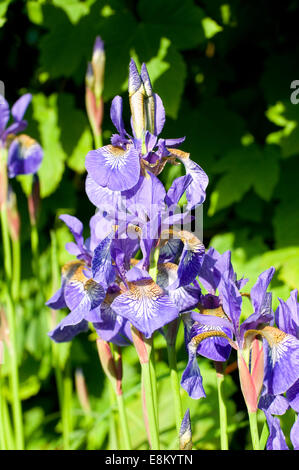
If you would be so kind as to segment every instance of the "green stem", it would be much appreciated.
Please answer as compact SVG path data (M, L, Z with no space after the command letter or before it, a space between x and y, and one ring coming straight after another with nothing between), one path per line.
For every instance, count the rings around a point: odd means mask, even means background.
M7 402L5 396L3 396L2 399L2 416L3 420L4 438L4 443L8 451L9 450L15 450L15 445L10 415Z
M214 365L215 363L217 382L218 399L219 409L220 433L221 450L228 450L228 443L227 422L227 412L226 408L224 392L223 387L224 389L224 384L223 363L214 361Z
M1 206L1 222L2 232L3 244L4 260L4 264L5 274L8 281L11 281L12 275L12 265L11 250L8 225L7 214L6 203L4 202Z
M72 404L72 385L71 368L70 359L68 359L65 368L64 374L62 379L63 385L63 411L62 409L63 415L63 430L65 445L68 450L70 446L70 434L72 430L72 418L71 414Z
M251 412L248 410L249 421L251 437L252 440L253 450L260 450L260 443L258 430L257 419L257 413L255 412Z
M178 373L177 368L176 353L176 349L175 345L167 344L168 362L170 370L170 374L172 390L174 405L177 436L179 435L181 425L183 417L183 410L181 397L180 390L180 382Z
M266 420L265 423L264 423L260 438L260 450L264 450L266 445L267 440L269 435L269 431L268 426Z
M22 415L22 408L19 393L19 379L17 359L17 353L16 330L14 305L12 299L11 291L12 285L12 263L10 242L6 206L5 201L1 206L1 221L3 241L4 257L4 264L7 283L6 295L7 315L9 330L11 346L9 350L10 360L10 381L12 393L12 401L14 421L14 428L16 439L16 443L17 449L22 450L24 447L23 428Z
M118 408L120 420L120 424L121 426L124 439L125 447L126 450L132 450L132 446L130 436L129 430L126 413L124 402L123 394L116 394L116 396Z
M39 269L39 237L37 227L35 223L31 224L31 244L33 259L32 266L33 272L37 279L40 280Z
M19 239L12 240L13 262L12 283L12 295L14 302L18 301L19 297L20 289L20 285L21 263L21 252L20 239L18 238Z
M141 364L142 370L142 375L144 386L145 392L146 406L148 417L149 430L151 443L151 450L159 450L160 446L158 429L156 417L156 412L154 404L154 397L151 376L151 370L150 363L146 362Z
M154 404L154 408L156 413L156 417L157 429L159 429L159 416L158 395L157 383L156 370L155 352L154 347L154 335L152 338L152 346L150 354L149 362L150 366L151 379L153 394Z
M94 133L94 139L95 145L97 149L103 146L103 143L102 134L100 134Z
M115 403L116 401L115 396L115 392L113 386L109 380L108 380L110 391L109 395L111 412L109 415L109 450L118 450L119 445L118 444L118 439L116 426L116 422Z
M10 381L12 393L12 402L14 422L14 428L16 439L16 444L17 450L23 450L24 446L23 430L22 411L22 407L19 392L19 379L17 359L16 333L15 322L15 315L13 303L10 294L7 290L7 316L10 334L11 346L9 350L10 364Z

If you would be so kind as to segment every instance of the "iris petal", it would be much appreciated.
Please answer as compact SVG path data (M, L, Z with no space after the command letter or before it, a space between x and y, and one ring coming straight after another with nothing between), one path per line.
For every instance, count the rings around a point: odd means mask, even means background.
M99 149L91 151L86 155L86 169L93 180L100 186L109 188L113 191L122 191L130 189L137 184L140 173L140 167L139 154L135 148L131 145L125 149L111 145L107 145Z

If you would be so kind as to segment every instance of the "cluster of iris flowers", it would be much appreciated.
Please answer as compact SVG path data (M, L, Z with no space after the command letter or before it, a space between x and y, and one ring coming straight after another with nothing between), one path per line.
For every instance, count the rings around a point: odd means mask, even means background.
M184 323L186 348L186 365L180 384L174 385L174 403L181 449L191 449L190 415L188 409L183 419L179 389L180 385L194 400L206 397L198 357L203 356L219 364L228 360L232 349L236 350L241 388L248 410L253 447L258 450L260 444L256 416L258 408L263 410L267 419L269 434L266 449L283 449L287 447L277 416L283 414L290 407L299 412L299 306L295 290L286 302L282 301L274 314L272 307L272 294L267 290L274 273L274 267L262 272L248 295L252 306L252 314L241 323L242 302L244 297L242 290L248 279L238 279L232 265L230 251L220 254L213 248L206 250L202 242L193 231L184 229L194 218L194 211L205 201L208 176L198 164L190 159L189 154L178 148L186 138L160 138L165 121L165 112L161 98L153 90L146 66L142 64L140 74L133 59L129 66L129 98L131 113L131 135L125 128L122 115L123 102L120 96L113 98L110 115L117 132L111 136L111 143L91 151L86 155L86 194L97 210L90 221L90 237L84 240L82 223L75 216L64 215L60 217L72 233L75 241L67 244L66 249L77 258L62 267L61 287L46 303L52 309L68 308L70 312L48 335L56 342L70 341L75 335L87 330L91 323L98 335L98 348L102 363L109 379L119 387L120 377L114 351L133 343L139 356L142 369L142 385L145 398L145 422L151 448L159 448L159 434L155 392L155 380L151 368L152 338L155 333L164 335L167 342L170 361L175 371L175 340L180 320ZM169 165L184 165L186 175L175 178L167 192L158 176ZM299 449L299 422L297 418L291 432L291 440L295 449ZM227 448L226 423L222 423L222 449ZM124 412L122 421L129 449L130 442ZM182 196L187 203L181 209Z

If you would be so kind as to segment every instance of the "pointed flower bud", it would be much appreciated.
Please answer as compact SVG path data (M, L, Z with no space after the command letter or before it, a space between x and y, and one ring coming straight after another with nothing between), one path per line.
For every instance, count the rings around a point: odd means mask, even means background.
M17 201L16 196L11 186L8 187L7 200L7 214L9 231L11 236L12 240L16 240L15 241L19 239L20 231L20 219L17 207Z
M112 349L111 351L111 346L108 342L101 339L102 338L97 338L96 342L97 344L98 353L104 372L114 388L117 395L122 395L122 363L121 356L119 350L116 357L115 359Z
M81 368L77 368L75 372L75 384L78 397L80 403L83 410L88 413L91 410L90 405L87 388L85 378L83 372Z
M105 58L104 44L101 38L97 35L94 45L92 58L91 62L94 74L94 90L96 98L98 104L101 97L104 85Z
M238 364L241 389L249 412L256 412L258 407L258 402L262 387L264 378L264 355L262 342L255 338L252 342L250 350L238 350Z
M31 192L28 197L28 208L31 225L35 225L36 223L39 209L40 201L40 186L39 179L37 174L33 175L33 180Z
M146 128L145 105L145 97L146 95L143 83L139 74L135 63L132 58L129 67L129 80L128 84L129 98L131 110L132 118L132 123L136 138L141 139L144 135Z
M182 420L180 431L179 434L179 446L180 450L192 450L192 433L191 426L190 411L188 408Z

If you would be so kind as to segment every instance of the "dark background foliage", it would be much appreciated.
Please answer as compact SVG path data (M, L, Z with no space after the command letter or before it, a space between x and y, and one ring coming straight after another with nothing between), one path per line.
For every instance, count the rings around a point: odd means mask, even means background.
M24 92L32 92L33 100L26 116L29 122L28 133L40 141L46 155L39 173L42 200L39 219L40 247L41 255L47 259L50 242L50 232L55 226L60 265L68 259L63 246L70 236L57 220L59 214L69 212L87 223L94 210L84 191L84 161L87 151L94 147L86 115L84 99L86 65L91 56L95 36L100 35L105 42L106 64L104 95L105 111L103 126L104 142L108 143L113 129L109 115L110 102L117 93L124 96L125 120L129 128L129 105L127 97L128 64L132 56L139 65L146 61L155 90L162 98L166 109L167 121L162 137L187 136L183 146L208 174L210 181L204 206L204 244L211 244L221 252L230 248L238 276L250 277L249 289L262 270L274 265L277 270L272 286L276 305L278 295L285 299L299 283L299 222L298 203L299 105L291 103L291 83L299 78L298 61L298 1L284 2L225 0L198 1L194 0L86 0L61 0L43 1L5 0L0 3L1 80L5 83L6 98L11 104ZM29 288L31 276L30 251L30 235L26 205L19 183L14 182L22 219L22 252L27 261L23 263L24 292ZM167 168L161 177L167 186L180 172L181 168ZM24 192L28 186L25 178L20 179Z

